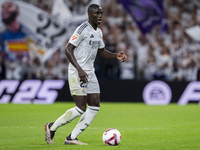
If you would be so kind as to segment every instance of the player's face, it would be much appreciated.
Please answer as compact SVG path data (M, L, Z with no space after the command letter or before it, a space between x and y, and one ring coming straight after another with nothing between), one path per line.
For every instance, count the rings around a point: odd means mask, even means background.
M17 12L17 8L13 3L9 2L5 2L2 6L2 12L1 10L2 18L4 18L5 19L10 17L11 13L13 12Z
M93 13L91 15L91 19L94 24L98 26L99 25L101 24L103 17L103 11L101 7L95 7L97 8L93 8Z
M2 5L1 10L2 10L1 13L2 17L2 21L7 24L11 23L16 17L18 13L18 10L16 5L15 5L11 2L6 2Z

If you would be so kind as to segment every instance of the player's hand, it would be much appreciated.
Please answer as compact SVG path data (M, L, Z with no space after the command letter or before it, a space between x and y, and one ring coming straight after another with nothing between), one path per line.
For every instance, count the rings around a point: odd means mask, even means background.
M80 69L78 71L79 78L80 76L80 81L82 81L84 83L88 83L88 76L86 72L84 70Z
M127 57L124 53L124 51L117 53L117 59L121 61L122 62L124 62L127 58Z

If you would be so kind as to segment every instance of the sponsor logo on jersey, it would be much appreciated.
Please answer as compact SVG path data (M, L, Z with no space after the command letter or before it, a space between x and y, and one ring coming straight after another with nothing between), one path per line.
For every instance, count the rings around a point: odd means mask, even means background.
M89 45L93 45L100 44L100 41L94 41L90 40L89 43Z
M90 38L94 38L94 36L95 35L91 34Z
M74 35L73 37L72 35L72 40L78 39L76 38L78 37Z
M89 42L90 43L88 44L93 46L90 48L94 49L98 49L99 45L100 45L100 41L94 41L90 40Z
M72 40L74 40L78 38L80 36L78 34L74 34L76 35L72 36Z

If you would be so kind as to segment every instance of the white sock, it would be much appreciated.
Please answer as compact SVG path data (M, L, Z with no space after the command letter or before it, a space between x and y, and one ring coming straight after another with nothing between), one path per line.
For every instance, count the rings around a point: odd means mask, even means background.
M89 106L88 107L86 111L81 117L78 123L74 129L71 134L71 139L73 139L77 138L77 136L85 130L90 124L93 120L97 114L100 108L101 107Z
M57 119L51 127L50 130L52 131L56 131L58 127L59 128L61 126L71 122L72 120L84 113L84 111L83 111L79 108L76 106L68 110L61 116Z

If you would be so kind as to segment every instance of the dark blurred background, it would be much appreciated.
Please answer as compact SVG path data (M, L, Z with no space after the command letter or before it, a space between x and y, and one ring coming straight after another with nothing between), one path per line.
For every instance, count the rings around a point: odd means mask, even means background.
M190 81L199 80L198 70L200 67L200 48L199 41L194 39L185 32L187 28L199 26L200 16L200 0L172 0L174 1L166 0L161 1L164 8L160 7L161 12L159 12L162 20L152 25L151 29L144 33L138 25L138 21L133 18L132 13L145 14L143 4L148 5L145 1L140 1L140 6L135 6L131 7L131 14L124 6L126 2L115 0L101 0L100 3L104 12L104 17L103 22L100 27L103 32L103 37L107 50L114 52L124 51L128 57L126 62L122 63L116 60L106 60L97 56L95 64L96 72L99 80L125 80L148 81L156 80L173 81ZM64 53L64 48L68 39L43 63L37 56L25 57L15 60L11 60L7 58L7 53L1 46L0 65L0 79L17 79L21 80L28 79L62 79L67 80L67 71L68 61ZM77 16L85 14L87 6L92 1L84 0L64 0L65 5L72 14ZM52 12L53 6L57 0L22 0L25 2L35 6L48 13L51 17L55 16ZM148 11L148 15L157 13L157 8L155 12ZM157 1L155 0L154 3L155 5Z

